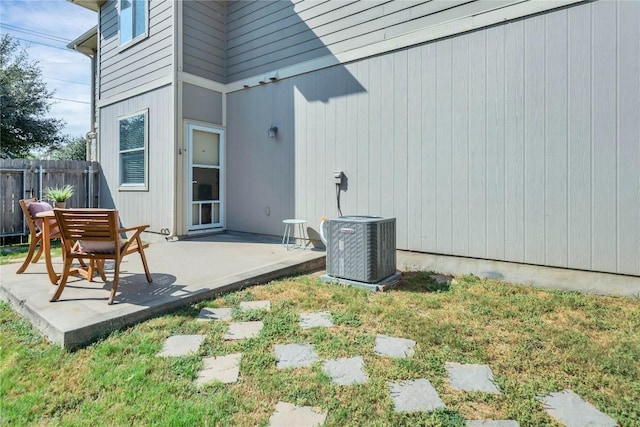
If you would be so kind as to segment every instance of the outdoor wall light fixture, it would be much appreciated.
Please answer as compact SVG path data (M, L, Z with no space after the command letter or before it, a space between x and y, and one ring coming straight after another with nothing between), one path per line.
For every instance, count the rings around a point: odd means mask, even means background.
M276 126L271 126L268 130L268 137L272 139L275 139L277 135L278 129Z

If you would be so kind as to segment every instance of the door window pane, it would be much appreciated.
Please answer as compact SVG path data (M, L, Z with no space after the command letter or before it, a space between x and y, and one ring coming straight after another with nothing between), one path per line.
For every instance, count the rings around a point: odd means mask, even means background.
M201 225L212 224L212 203L203 203L201 206Z
M199 220L200 212L200 205L197 203L193 203L192 206L192 218L191 225L196 226L200 224L200 218Z
M192 135L193 141L193 164L197 165L220 166L220 154L219 156L220 146L219 135L214 133L194 130Z
M215 168L203 168L193 167L193 201L219 200L219 169Z
M213 206L213 223L220 223L220 203L214 203Z

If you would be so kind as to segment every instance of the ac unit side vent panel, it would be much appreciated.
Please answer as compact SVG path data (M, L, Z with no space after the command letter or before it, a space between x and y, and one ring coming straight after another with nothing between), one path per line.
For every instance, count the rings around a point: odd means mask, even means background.
M378 282L396 273L396 245L395 218L389 218L358 216L345 216L329 220L327 262L327 274L333 277L368 283Z

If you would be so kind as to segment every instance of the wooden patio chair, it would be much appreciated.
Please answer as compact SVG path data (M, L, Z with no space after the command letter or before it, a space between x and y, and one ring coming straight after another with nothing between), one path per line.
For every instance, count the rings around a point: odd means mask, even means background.
M111 294L108 300L108 304L112 304L117 291L121 262L123 257L135 253L140 255L148 282L152 282L144 251L148 244L143 244L140 235L149 225L142 225L125 228L119 228L118 221L118 212L114 209L54 209L56 219L62 239L64 265L62 275L55 292L50 301L56 301L60 296L71 273L71 264L74 259L84 259L89 261L89 274L91 278L94 268L99 273L102 279L106 281L104 270L105 260L113 260L115 264ZM127 240L122 240L121 235L128 232L134 232Z
M19 204L25 217L25 220L30 232L30 238L28 254L25 260L16 273L22 275L30 263L37 263L42 253L43 246L42 241L43 234L42 219L35 219L36 213L48 210L53 210L52 206L45 202L39 202L37 198L19 200ZM59 231L57 227L52 226L51 231L51 239L60 237ZM35 254L36 247L39 249Z

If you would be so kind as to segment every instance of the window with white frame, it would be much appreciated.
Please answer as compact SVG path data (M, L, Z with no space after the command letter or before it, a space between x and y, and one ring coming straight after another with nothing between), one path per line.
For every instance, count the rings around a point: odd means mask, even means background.
M119 117L119 161L120 189L127 190L147 190L148 176L148 163L147 159L148 143L148 133L147 126L148 110L144 110L130 115Z
M147 33L147 25L148 21L147 16L148 4L148 0L120 0L119 21L119 25L120 45L124 45L129 43L138 38L143 38Z

